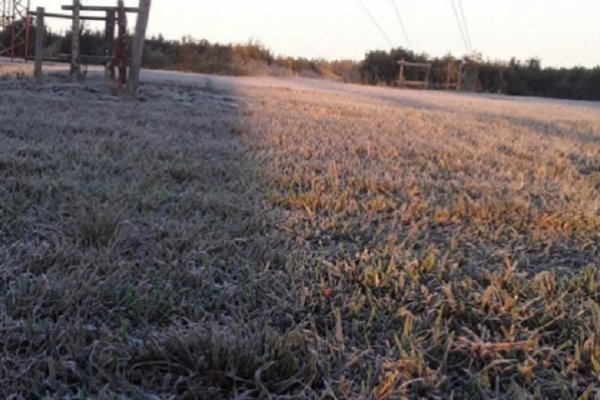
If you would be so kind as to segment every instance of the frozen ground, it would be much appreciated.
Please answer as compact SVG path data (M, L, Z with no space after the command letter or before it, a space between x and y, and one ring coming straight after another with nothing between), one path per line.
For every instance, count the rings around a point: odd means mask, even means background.
M49 75L41 86L22 76L0 79L0 398L98 398L102 399L399 398L526 398L574 399L595 397L600 359L600 116L597 103L374 88L303 79L234 78L145 70L140 95L134 99L118 96L93 69L84 83L71 84L61 75ZM31 66L10 64L13 73Z

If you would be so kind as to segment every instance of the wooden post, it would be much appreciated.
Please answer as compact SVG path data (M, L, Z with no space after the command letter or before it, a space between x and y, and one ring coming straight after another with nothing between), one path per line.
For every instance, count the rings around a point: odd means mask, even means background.
M35 57L34 76L37 81L41 81L42 77L42 67L44 48L45 26L44 18L45 10L43 7L38 7L36 17L36 32L35 53Z
M107 80L114 80L115 78L114 46L115 24L115 11L106 11L105 39L105 54L109 59L106 63L105 75Z
M151 4L151 0L140 0L139 3L135 34L133 41L132 48L131 64L129 82L129 90L130 94L134 95L137 93L139 86L140 71L142 62L145 39Z
M127 54L126 47L126 32L127 26L126 13L123 0L118 0L118 8L117 12L118 16L118 36L116 50L116 64L119 71L119 86L122 87L126 82L127 78L126 55Z
M81 80L80 50L80 0L73 0L72 34L71 53L71 61L70 76L72 81L77 81Z
M427 66L426 70L425 85L425 89L428 90L429 88L429 82L431 67L431 65Z
M399 81L401 89L403 86L404 88L404 59L402 59L400 63Z
M15 57L15 51L16 45L15 47L16 41L15 43L16 37L16 23L17 7L17 3L13 2L12 16L10 28L11 42L11 62L13 62ZM9 3L8 2L10 8L10 1Z
M29 14L27 14L25 18L25 24L26 22L25 31L25 50L24 59L25 63L27 63L27 59L29 55L30 51L30 34L31 18Z

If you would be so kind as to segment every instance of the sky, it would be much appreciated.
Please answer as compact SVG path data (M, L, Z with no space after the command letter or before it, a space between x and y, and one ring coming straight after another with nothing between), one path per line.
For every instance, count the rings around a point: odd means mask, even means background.
M361 6L359 0L153 0L148 35L162 34L167 39L179 39L185 36L221 42L246 42L252 39L262 43L276 54L312 58L361 60L367 50L390 50L390 45ZM600 65L600 0L462 0L473 49L483 54L486 59L507 60L513 57L524 60L533 57L541 58L544 66L571 66L578 65L590 67ZM451 0L395 0L408 35L412 50L435 56L447 54L462 55L467 53L453 12ZM409 47L395 13L392 0L361 0L394 46ZM70 0L31 0L33 8L43 6L50 12L60 12L61 4L69 4ZM96 5L113 5L117 0L82 0L83 4ZM49 21L50 26L58 30L66 28L64 22ZM127 6L137 6L137 0L125 0Z

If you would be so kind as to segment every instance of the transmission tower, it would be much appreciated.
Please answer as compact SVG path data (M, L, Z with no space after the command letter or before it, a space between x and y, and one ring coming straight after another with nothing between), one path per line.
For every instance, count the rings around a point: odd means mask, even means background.
M30 17L27 15L30 7L30 0L0 0L0 56L9 57L13 58L17 55L27 57L29 50L29 39Z

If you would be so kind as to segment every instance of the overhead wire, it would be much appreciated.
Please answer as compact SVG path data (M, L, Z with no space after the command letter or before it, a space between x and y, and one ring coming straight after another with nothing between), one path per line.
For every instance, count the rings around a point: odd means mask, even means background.
M468 54L469 53L471 52L470 48L465 32L464 32L462 23L455 3L454 0L450 0L454 14L460 33L464 45Z
M363 3L362 0L357 0L360 5L364 11L369 17L373 23L377 28L383 37L391 47L392 48L396 47L394 45L385 32L371 13L366 7Z
M413 35L413 42L415 46L414 50L418 52L422 49L420 49L419 24L415 24L415 18L414 9L413 7L414 3L412 2L408 2L407 7L409 17L409 23L410 21L409 28L410 30Z
M471 52L473 52L473 47L469 28L465 14L462 2L462 0L457 0L458 2L460 14L462 18L463 25L466 37L469 45L470 51Z
M412 50L413 46L412 47L411 41L408 35L406 27L403 21L399 10L396 3L396 0L391 0L391 2L394 8L396 16L401 27L403 34L408 45L408 48Z

